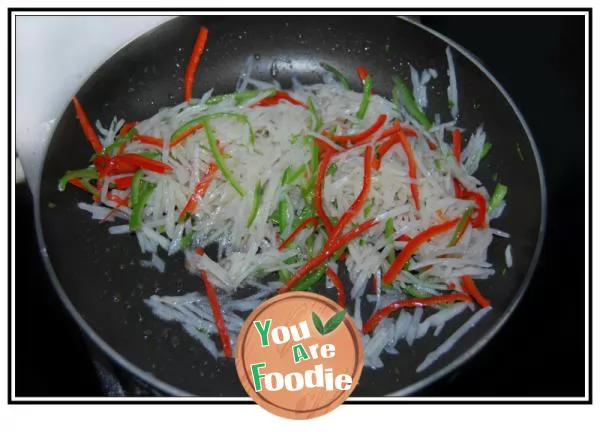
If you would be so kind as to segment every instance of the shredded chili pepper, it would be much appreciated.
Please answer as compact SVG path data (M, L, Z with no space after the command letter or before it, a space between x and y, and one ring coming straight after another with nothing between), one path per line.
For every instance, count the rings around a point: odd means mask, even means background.
M111 159L120 159L120 161L135 167L135 172L139 168L158 173L163 174L172 171L172 167L162 162L137 154L122 154L124 155L117 156Z
M358 74L360 79L364 86L366 80L369 75L368 71L364 68L365 67L361 65L357 67L357 74ZM371 94L373 94L373 90L371 88Z
M461 183L455 178L453 180L453 185L456 198L460 198L459 199L463 197L463 193L464 189Z
M287 92L281 91L276 91L275 95L267 97L251 105L251 108L259 106L269 106L278 104L281 100L285 100L289 102L294 105L301 106L308 109L308 106L302 102L290 96Z
M208 35L208 29L203 26L200 29L189 61L185 72L184 83L184 100L187 102L191 100L192 96L192 88L198 64L204 51Z
M336 251L337 251L345 246L351 241L378 223L375 219L369 219L356 227L347 233L340 237L330 244L325 246L322 252L310 260L289 279L283 287L279 289L278 293L284 293L288 291L293 287L311 271L322 264L334 255Z
M434 237L442 234L454 228L460 219L457 218L450 221L435 225L423 231L410 240L402 250L388 270L384 274L382 279L384 283L391 284L394 280L396 276L403 268L413 254L418 250L420 246Z
M400 141L398 135L396 134L389 138L378 148L376 156L373 163L373 167L375 170L379 170L381 165L382 160L386 153L396 144Z
M124 123L119 132L118 136L121 137L125 136L130 130L138 124L138 122L136 121L129 121L125 123Z
M98 223L103 224L111 218L121 207L126 206L128 205L129 201L129 195L127 196L120 201L122 202L117 202L117 205L108 213L106 217L102 219L102 220Z
M197 205L197 201L205 194L215 176L218 169L217 164L211 163L208 167L206 174L200 179L193 192L179 216L179 222L183 222L189 213L193 213L195 210Z
M444 303L454 302L458 301L471 302L471 300L467 295L460 293L444 295L416 299L400 300L394 302L380 309L371 316L363 325L363 333L366 334L371 332L383 318L403 308L423 306L429 306Z
M416 209L420 211L420 204L419 191L416 175L416 165L412 148L406 136L402 130L398 130L397 134L400 139L400 142L404 150L408 160L409 176L413 182L411 183L410 188L415 204Z
M395 120L391 127L383 131L379 137L379 139L383 139L393 135L399 130L403 131L407 137L417 137L417 132L413 129L409 127L402 127L399 121Z
M319 217L323 223L325 227L327 232L329 233L333 230L333 226L330 220L323 207L322 200L322 190L324 185L327 169L332 158L334 153L328 150L324 155L319 165L315 186L314 201L316 210Z
M405 234L401 235L394 240L398 241L411 241L412 239L411 237Z
M472 191L464 191L461 198L473 200L477 206L477 215L472 222L473 228L481 227L485 225L486 213L486 201L484 197L480 193Z
M345 294L344 287L342 282L338 276L332 269L328 267L326 272L327 276L332 282L336 289L338 298L338 303L341 307L345 307Z
M73 96L72 99L76 113L78 119L85 136L92 146L95 152L98 153L102 151L103 147L99 140L90 123L81 105L76 96Z
M351 142L355 144L361 143L370 137L381 128L387 119L387 117L385 114L381 114L373 124L368 128L363 131L358 133L354 135L331 135L330 138L331 139L338 142L343 143Z
M491 303L487 298L483 297L477 288L471 277L467 275L461 277L461 281L462 281L461 285L464 291L472 297L473 297L478 304L483 308L488 307Z
M318 222L318 217L309 217L302 222L281 244L278 249L279 251L283 251L288 244L304 229L309 225L314 224L316 228Z
M460 164L461 156L461 133L460 129L456 128L452 130L452 148L453 154L457 162Z
M359 213L363 207L366 201L370 191L371 185L372 150L372 146L368 146L365 151L364 156L364 169L362 190L349 208L342 216L332 231L326 245L335 242L336 238L341 235L343 230Z
M202 277L207 296L209 300L215 318L215 322L223 348L224 354L227 358L232 358L232 351L230 337L226 327L219 303L215 287L210 281L205 271L202 271Z
M198 124L194 126L193 126L180 135L175 139L170 142L170 147L172 148L174 147L199 130L203 128L205 126L202 124Z
M129 176L116 179L111 180L111 182L115 184L118 190L119 189L127 189L131 187L131 184L133 179L133 175Z
M146 135L134 135L133 140L136 140L143 143L160 147L163 147L163 140L160 138L155 137Z

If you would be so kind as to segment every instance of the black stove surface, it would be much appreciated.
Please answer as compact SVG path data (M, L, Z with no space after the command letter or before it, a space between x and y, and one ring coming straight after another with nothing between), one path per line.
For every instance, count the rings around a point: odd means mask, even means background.
M584 252L585 196L584 121L585 117L584 54L584 17L494 17L424 16L423 23L453 39L478 57L511 95L527 121L539 148L545 171L548 196L548 221L546 238L539 265L527 293L512 317L482 352L454 373L424 390L420 396L583 396L585 387ZM39 254L34 231L32 197L26 186L19 185L16 194L16 363L16 396L92 396L134 394L136 389L119 387L112 373L98 375L98 356L90 354L86 343L56 295L46 274Z

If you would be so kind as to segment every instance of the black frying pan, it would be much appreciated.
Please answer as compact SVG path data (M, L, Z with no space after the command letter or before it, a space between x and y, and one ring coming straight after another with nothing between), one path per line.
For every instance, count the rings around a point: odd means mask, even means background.
M423 358L463 322L457 319L448 324L439 338L425 337L412 346L400 345L401 355L385 358L386 368L375 371L366 368L354 396L410 394L460 365L484 346L509 316L526 288L538 258L544 230L545 212L545 193L542 170L533 140L515 105L491 75L470 54L442 36L408 21L391 17L274 16L232 17L182 17L162 25L123 48L92 75L77 95L91 119L99 119L105 124L113 117L142 120L154 114L160 106L173 106L181 101L184 69L200 25L209 26L209 43L200 65L193 93L199 95L213 86L216 93L231 92L248 55L260 55L253 76L270 81L275 61L278 79L285 87L290 85L293 74L305 83L321 82L321 60L336 66L348 75L354 88L361 89L354 70L361 63L374 75L375 91L390 96L392 73L409 79L409 64L419 69L433 67L440 73L430 94L429 113L440 112L443 121L450 119L446 101L447 65L444 50L449 43L454 49L461 106L460 125L471 132L483 122L494 148L476 174L490 190L494 186L493 175L509 186L509 205L502 218L493 225L512 234L514 268L478 284L483 294L491 299L494 309L472 331L427 371L419 374L414 371ZM135 237L109 235L106 226L100 226L75 206L77 202L90 200L85 193L71 188L63 194L56 190L57 179L67 170L86 165L92 152L79 127L73 108L69 105L58 123L46 155L36 216L38 232L51 277L67 308L90 339L102 348L116 363L167 395L244 396L232 361L215 361L175 323L168 323L154 317L142 301L153 294L176 295L202 288L200 279L187 273L181 255L169 260L166 274L139 267L140 253ZM497 239L488 251L498 270L503 269L506 240ZM50 200L58 206L49 209Z

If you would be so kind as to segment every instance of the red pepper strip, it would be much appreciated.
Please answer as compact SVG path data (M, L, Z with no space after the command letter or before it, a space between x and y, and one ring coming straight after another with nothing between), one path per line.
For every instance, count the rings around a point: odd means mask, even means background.
M435 236L440 235L454 228L460 219L457 218L450 221L435 225L416 235L402 250L390 267L384 274L382 279L384 283L391 284L394 280L396 276L403 268L410 258L419 248L423 244Z
M184 99L186 102L192 99L192 88L198 64L203 53L206 44L208 33L208 29L203 26L200 29L189 61L185 72L184 83Z
M394 239L397 241L411 241L412 239L411 237L405 234L404 234Z
M346 246L351 241L378 223L375 219L369 219L334 241L333 243L326 245L323 251L307 262L304 266L291 276L283 287L279 289L278 293L281 294L287 292L292 288L311 271L325 262L335 254L340 249Z
M310 217L305 220L286 238L281 244L278 249L279 251L283 251L288 244L304 229L311 223L315 225L315 229L318 224L319 219L316 217Z
M340 279L336 273L332 269L328 267L326 271L327 275L334 285L336 289L338 298L338 303L341 307L345 307L345 294L344 287Z
M121 155L113 157L102 155L98 155L94 160L94 164L100 175L98 182L97 181L99 189L102 182L103 177L118 174L134 173L138 169L136 165L130 163L123 159L124 155Z
M374 123L370 127L359 133L352 135L331 135L329 139L342 143L351 142L355 144L359 143L364 141L371 136L381 128L387 119L387 117L385 114L381 114Z
M177 138L170 143L170 148L174 147L196 132L201 129L203 128L203 124L199 124L192 127L182 134Z
M491 303L489 300L482 296L482 295L477 288L473 281L471 277L467 275L468 276L462 276L461 279L462 282L461 285L464 291L476 300L479 305L484 308L489 306Z
M276 91L275 95L266 97L255 103L251 107L251 108L259 106L269 106L278 104L282 100L286 100L294 105L301 106L308 109L308 106L302 102L297 100L290 96L287 92L281 91Z
M458 301L471 302L471 300L467 295L460 293L452 294L428 297L426 298L402 300L396 301L377 311L363 324L363 333L366 334L370 333L377 325L381 320L392 313L404 308L423 306L427 306Z
M339 261L341 262L345 262L347 259L349 255L347 252L345 252L340 256Z
M163 147L163 141L161 138L157 138L152 136L142 135L135 135L132 139L132 140L136 140L143 143L152 145L160 147Z
M108 213L106 217L98 223L103 224L111 218L121 207L126 206L128 205L129 201L129 195L124 199L122 199L122 201L117 203L117 206L116 206Z
M119 132L118 136L121 137L125 135L129 132L129 130L136 126L139 123L136 121L129 121L125 123L124 123Z
M172 167L162 162L154 160L150 158L137 154L126 154L118 156L112 159L118 158L127 163L134 165L138 168L144 169L150 171L162 174L172 171Z
M376 157L373 163L373 168L379 171L381 164L382 160L386 153L391 149L393 145L399 143L399 138L396 133L387 140L378 148Z
M361 81L363 84L364 86L365 81L369 74L368 73L366 69L361 65L357 68L357 72ZM373 90L371 88L371 94L373 94Z
M334 242L341 235L343 230L359 213L363 207L366 201L370 191L371 185L372 150L372 146L368 146L365 151L364 156L364 165L363 184L361 192L359 194L348 210L343 214L331 233L326 245Z
M417 210L420 210L420 206L419 189L416 183L416 165L412 148L406 136L402 130L398 130L397 134L400 138L400 142L406 154L408 160L409 176L413 181L410 186L411 193L415 202L415 206Z
M461 160L461 134L460 129L456 128L454 128L452 134L452 148L453 154L456 160L459 164L461 163L460 158Z
M322 202L322 190L324 185L327 169L332 158L335 153L331 151L327 151L324 155L319 165L315 186L315 191L314 196L315 206L317 213L319 217L322 221L325 227L327 232L329 233L333 230L333 226L330 220L323 207Z
M197 255L203 255L205 252L204 248L200 247L197 247L195 251Z
M433 142L429 141L427 142L430 150L432 150L432 151L437 149L437 147Z
M315 137L314 140L322 152L331 152L329 151L337 152L337 150L332 147L323 140Z
M361 80L364 84L364 80L367 78L368 74L367 70L361 65L357 67L357 72Z
M464 189L459 181L455 178L454 177L453 182L454 190L456 198L460 198L459 199L463 197Z
M215 322L223 348L225 357L232 358L232 351L230 339L223 317L214 285L210 282L205 271L202 271L202 277L207 295L215 318Z
M463 198L473 200L476 204L478 209L477 213L477 217L472 221L473 228L481 227L485 225L486 209L486 201L484 197L479 193L471 191L465 191L461 194Z
M126 189L130 188L132 183L133 177L133 175L129 176L116 179L113 179L112 182L116 185L117 189Z
M208 167L206 174L200 179L188 201L186 205L180 214L179 218L179 222L183 222L188 213L194 212L196 208L198 199L202 198L206 192L215 176L218 170L217 164L211 163Z
M72 99L75 109L77 117L79 121L84 134L96 153L99 153L104 149L100 142L89 121L81 105L76 96L73 96Z
M118 205L123 206L127 206L129 202L129 196L125 197L127 198L122 198L115 194L109 191L106 196L107 199L116 202Z
M402 130L405 134L407 136L411 137L415 137L417 136L417 132L413 129L409 127L401 127L401 126L398 120L395 120L393 125L387 129L383 131L379 138L380 139L386 138L395 134L398 130Z

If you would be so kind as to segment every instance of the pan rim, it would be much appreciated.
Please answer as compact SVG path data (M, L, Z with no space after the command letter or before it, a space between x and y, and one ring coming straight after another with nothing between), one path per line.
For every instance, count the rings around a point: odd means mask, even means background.
M538 148L531 132L522 114L513 100L504 88L479 59L453 40L421 23L406 17L398 16L402 21L413 25L435 36L454 49L475 65L495 86L509 104L520 123L528 139L536 164L540 186L540 225L535 249L527 271L516 294L507 308L496 322L476 343L454 360L439 370L395 392L389 393L381 397L400 396L408 396L432 384L464 364L482 350L504 325L519 304L532 279L538 264L545 237L547 217L547 194L545 177ZM42 232L40 195L41 189L41 179L34 187L34 216L36 235L43 262L52 284L60 299L71 316L88 338L118 365L158 390L168 395L178 397L202 397L185 391L164 381L145 371L127 359L113 348L97 334L77 310L65 292L51 264ZM205 397L206 399L251 401L249 397ZM154 27L135 38L130 43L156 30L172 20ZM361 397L356 399L370 399L379 397ZM124 44L113 55L128 45ZM44 152L44 164L46 159L47 147ZM104 64L103 62L92 74Z

